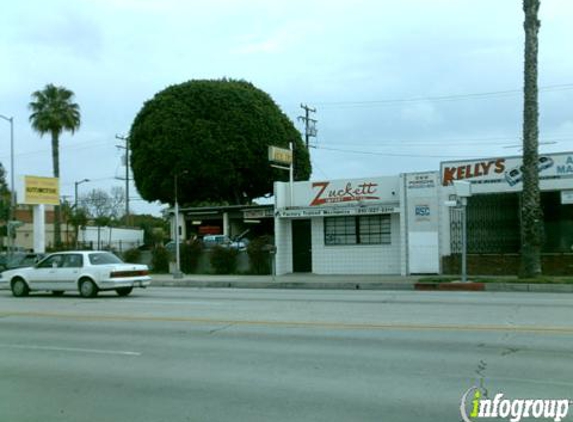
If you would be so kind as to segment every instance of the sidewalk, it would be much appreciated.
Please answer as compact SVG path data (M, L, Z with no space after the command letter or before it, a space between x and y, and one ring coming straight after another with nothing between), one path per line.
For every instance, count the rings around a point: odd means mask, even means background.
M152 274L152 286L173 287L233 288L293 289L325 289L348 290L412 290L419 277L412 277L373 275L327 275L305 274L291 274L273 277L269 275L260 276L252 275L184 275L182 279L174 279L173 274Z
M166 287L226 288L275 289L319 289L342 290L409 290L432 291L498 291L564 293L573 293L573 284L537 284L515 283L482 283L478 282L462 283L457 282L449 283L419 283L420 276L380 275L327 275L305 274L291 274L279 276L231 275L184 275L182 279L174 279L173 274L153 274L151 286Z

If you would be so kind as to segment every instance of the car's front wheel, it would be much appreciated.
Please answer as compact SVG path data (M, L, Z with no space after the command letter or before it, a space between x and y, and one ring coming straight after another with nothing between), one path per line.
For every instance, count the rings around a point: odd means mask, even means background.
M122 297L127 296L132 292L133 288L134 287L123 287L125 288L120 288L116 289L116 293L120 296Z
M97 287L93 281L89 279L84 279L80 281L79 288L80 295L85 298L92 298L96 296L98 292L98 288Z
M23 279L18 277L13 280L11 284L11 289L13 296L18 297L23 297L28 295L29 291L29 289L27 285Z

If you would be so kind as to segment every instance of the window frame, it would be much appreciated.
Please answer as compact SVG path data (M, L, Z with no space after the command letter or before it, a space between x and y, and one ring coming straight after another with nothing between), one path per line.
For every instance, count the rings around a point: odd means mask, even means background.
M392 245L392 214L376 214L374 215L362 215L325 217L323 230L324 238L324 245L328 247L335 246L360 246L383 245ZM375 230L364 231L364 227L371 227L376 226ZM377 238L379 240L372 240Z

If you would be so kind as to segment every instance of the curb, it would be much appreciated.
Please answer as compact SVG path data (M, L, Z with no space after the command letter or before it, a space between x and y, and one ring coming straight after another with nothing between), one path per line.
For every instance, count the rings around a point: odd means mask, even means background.
M353 283L349 282L343 283L315 282L259 282L237 281L189 281L183 280L181 281L151 281L151 287L182 287L205 288L232 288L255 289L286 289L309 290L377 290L414 290L414 283Z
M469 282L467 283L417 283L413 286L415 290L424 291L486 291L485 284L486 283Z
M397 282L336 282L300 282L286 281L264 282L242 281L225 281L159 280L152 280L151 287L179 287L202 288L224 288L247 289L283 289L306 290L346 290L411 291L439 291L496 292L521 292L544 293L573 293L573 284L534 284L512 283L486 283L476 282L462 283L458 282L450 283L419 283Z

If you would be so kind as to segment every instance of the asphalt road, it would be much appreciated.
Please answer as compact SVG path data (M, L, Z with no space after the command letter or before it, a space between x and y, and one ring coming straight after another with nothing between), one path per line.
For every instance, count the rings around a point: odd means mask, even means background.
M40 294L18 300L5 291L0 291L0 422L68 422L289 421L460 421L460 399L467 389L480 382L491 393L501 392L512 398L573 398L573 295L518 293L441 293L421 292L250 290L152 288L133 292L133 296L121 298L109 293L92 300L70 295L58 298Z

